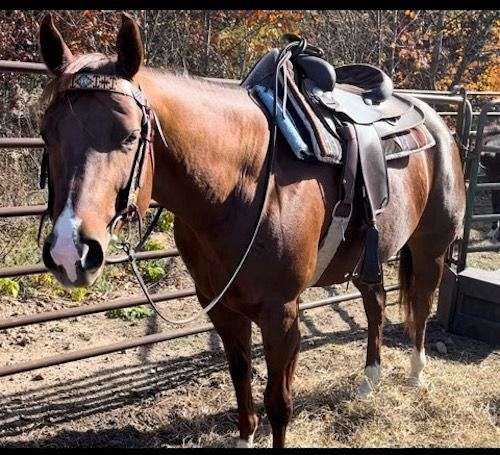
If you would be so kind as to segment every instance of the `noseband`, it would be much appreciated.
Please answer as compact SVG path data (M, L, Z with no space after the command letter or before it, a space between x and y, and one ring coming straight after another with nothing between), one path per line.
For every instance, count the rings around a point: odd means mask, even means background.
M110 232L112 235L119 221L130 222L137 216L140 235L142 239L142 221L137 204L137 195L144 182L145 168L144 164L148 153L153 163L153 131L152 122L154 115L141 89L126 79L115 76L82 72L61 77L58 88L58 93L65 93L69 91L96 91L116 93L131 97L136 102L142 113L140 138L138 147L135 154L131 174L127 186L118 195L117 212L110 224ZM38 235L39 240L44 221L47 215L53 220L53 193L49 175L49 156L45 148L43 155L40 174L40 189L45 188L48 180L48 198L47 211L43 214L40 224Z

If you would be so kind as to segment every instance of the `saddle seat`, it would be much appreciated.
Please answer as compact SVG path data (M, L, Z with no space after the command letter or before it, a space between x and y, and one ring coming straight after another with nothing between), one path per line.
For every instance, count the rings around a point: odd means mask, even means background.
M301 89L302 93L306 92L323 104L325 108L347 116L351 121L360 124L371 124L380 120L389 119L401 116L410 110L411 104L399 96L393 93L393 82L380 68L365 64L355 64L345 65L335 68L327 61L317 56L306 54L299 54L294 60L292 70L295 81ZM242 82L240 86L251 89L257 85L273 88L275 69L279 53L279 49L272 49L257 62Z

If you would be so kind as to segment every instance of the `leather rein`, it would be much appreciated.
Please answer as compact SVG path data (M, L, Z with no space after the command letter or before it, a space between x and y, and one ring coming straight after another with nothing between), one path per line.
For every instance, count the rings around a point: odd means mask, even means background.
M152 306L159 317L169 323L183 325L198 319L203 314L207 314L223 297L235 279L243 265L252 247L264 218L265 210L270 194L270 184L276 149L278 111L277 107L279 72L295 52L291 53L291 48L297 47L297 43L291 43L281 50L276 67L275 78L274 115L270 120L272 124L269 144L267 154L265 177L265 193L259 207L259 216L255 223L250 240L239 262L227 283L215 298L195 315L181 320L173 320L165 316L158 308L150 295L137 267L136 252L140 249L158 221L163 208L159 208L144 236L142 234L142 220L137 205L137 194L144 182L144 170L147 154L154 163L153 137L154 133L153 121L165 147L169 148L157 117L147 101L141 89L128 80L113 76L82 72L67 76L62 80L58 91L63 92L77 90L113 92L134 98L142 112L141 133L139 144L135 156L129 181L124 193L118 195L119 210L109 225L111 236L119 222L129 224L136 218L138 222L140 239L139 243L133 248L128 240L116 243L118 247L126 254L133 271L148 302ZM48 202L46 212L42 215L38 232L39 241L44 222L47 216L52 220L53 191L50 180L49 169L49 156L46 148L43 154L40 175L40 189L45 188L48 181ZM284 103L286 103L286 77L282 78L285 90Z

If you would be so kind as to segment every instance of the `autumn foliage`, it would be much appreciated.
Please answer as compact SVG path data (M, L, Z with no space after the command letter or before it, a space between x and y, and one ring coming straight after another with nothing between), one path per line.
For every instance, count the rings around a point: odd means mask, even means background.
M137 10L128 12L136 17L142 27L146 51L146 61L149 65L174 68L186 72L217 77L242 77L259 57L269 49L279 45L283 32L301 33L312 42L323 47L332 63L366 62L381 66L393 77L396 86L407 88L425 88L448 89L457 84L464 84L467 88L477 90L499 90L500 17L497 11L423 11L419 10L393 11L311 11L249 10L157 11ZM74 53L96 51L109 53L114 51L115 36L119 23L117 11L88 11L53 11L57 23ZM0 57L7 60L39 61L37 31L39 22L46 11L0 11Z

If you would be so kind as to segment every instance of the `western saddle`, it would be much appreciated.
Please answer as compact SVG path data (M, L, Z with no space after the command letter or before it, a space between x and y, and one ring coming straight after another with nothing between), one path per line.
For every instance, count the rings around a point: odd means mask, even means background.
M388 203L389 197L386 160L396 159L431 147L436 143L424 124L424 113L406 96L394 93L392 80L379 68L365 64L354 64L334 67L323 58L324 52L319 48L308 44L304 38L289 34L284 36L288 44L281 50L273 49L261 58L241 83L278 125L280 130L298 159L306 161L317 161L342 167L342 178L340 184L340 199L334 208L330 227L320 242L316 272L311 285L318 281L333 257L344 237L352 212L352 207L356 186L361 186L364 202L365 246L363 259L355 271L365 283L376 284L381 282L382 276L378 252L378 231L376 225L376 217Z

